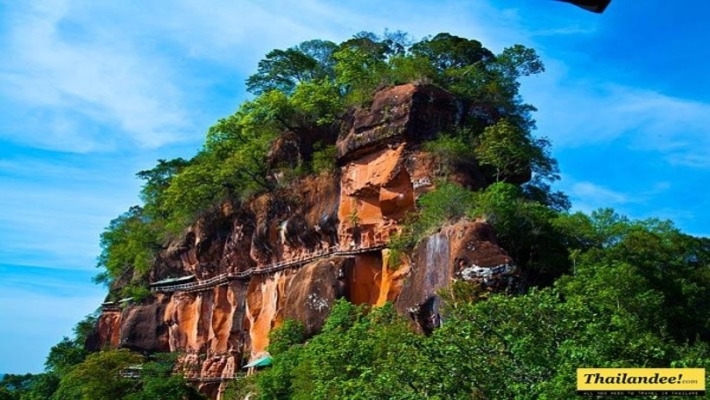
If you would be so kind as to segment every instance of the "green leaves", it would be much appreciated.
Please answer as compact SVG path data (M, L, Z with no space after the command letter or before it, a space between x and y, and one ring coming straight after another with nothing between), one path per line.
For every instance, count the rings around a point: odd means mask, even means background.
M447 70L466 67L479 64L485 64L495 59L494 54L483 46L479 41L471 39L462 38L446 33L440 33L435 36L426 38L413 45L410 50L414 56L420 57L428 59L436 71L443 75Z
M386 59L389 50L384 43L378 41L378 37L374 36L355 38L340 44L338 51L334 53L336 83L342 88L348 99L348 104L363 104L370 101L375 90L380 84L384 82L389 68Z
M286 320L280 327L270 332L269 337L269 345L268 350L270 355L276 356L287 351L292 346L302 343L305 339L305 329L302 323L294 320Z
M444 182L439 182L435 190L421 196L418 200L418 206L421 210L417 224L421 224L421 232L427 233L434 228L438 228L446 222L455 221L467 215L474 205L476 196L475 193L454 183Z
M136 272L138 278L145 275L152 266L156 251L159 247L159 239L157 230L151 219L145 215L143 208L134 205L125 213L112 221L101 235L100 243L102 252L98 259L98 267L104 268L106 273L100 274L95 278L96 282L109 284L124 275L130 282Z
M485 128L483 132L478 138L475 153L481 164L492 166L495 170L496 181L527 181L526 175L531 172L550 180L559 179L556 161L549 154L549 141L544 138L534 138L526 131L504 119L493 125Z
M164 193L169 186L174 176L190 165L190 162L180 158L166 161L162 159L158 160L158 164L152 169L138 172L136 176L145 181L141 191L141 198L146 206L144 208L146 213L154 218L163 218L167 216L167 211L165 205Z
M46 360L45 365L46 369L60 376L62 376L69 372L73 367L81 363L89 353L84 348L84 343L77 340L72 340L65 336L60 342L51 348Z
M447 174L454 171L456 167L467 164L471 164L475 162L475 155L473 147L473 143L470 137L464 133L450 135L446 134L442 134L435 139L424 144L424 150L433 154L437 157L440 165L444 168L443 172Z
M438 84L458 96L462 107L457 135L442 138L429 147L448 165L461 164L476 165L476 158L495 169L497 180L507 180L513 176L524 176L531 170L536 177L555 179L557 172L556 165L547 152L548 143L543 139L533 139L529 133L533 123L526 115L533 109L519 101L517 91L519 77L541 72L543 68L535 52L522 46L512 46L497 57L477 41L443 33L413 43L404 32L385 32L382 37L365 31L340 44L319 40L312 40L284 50L272 50L259 62L256 73L247 80L247 89L258 96L243 103L235 113L218 121L208 130L203 148L191 159L159 160L154 168L136 174L145 181L141 193L144 206L133 208L112 222L102 236L102 251L98 265L105 269L96 278L96 282L111 283L119 279L133 285L123 295L141 295L141 280L152 265L160 242L176 234L202 216L218 210L224 202L238 203L264 191L270 191L289 183L289 178L303 171L329 171L335 168L335 142L340 130L340 118L349 106L360 106L370 101L375 90L386 85L414 82ZM286 162L270 150L278 138L299 150ZM461 210L450 210L445 213L462 214Z
M119 372L130 366L142 363L143 357L126 350L113 350L90 354L85 361L77 365L66 375L62 379L58 390L52 398L59 400L69 399L84 400L109 400L122 398L132 392L137 390L137 382L120 376Z
M175 355L156 354L149 359L125 349L106 350L89 355L82 363L78 364L62 377L57 391L52 396L52 400L146 400L151 399L174 400L182 400L187 399L194 400L205 399L195 389L187 385L183 377L173 372ZM129 368L141 375L136 378L122 377L121 372Z
M325 80L316 80L299 85L290 99L289 104L293 111L295 122L300 129L329 125L334 123L343 110L343 102L337 86L333 81Z
M261 372L258 377L259 398L328 399L338 398L359 399L387 398L393 399L417 398L416 393L422 385L420 379L426 371L423 367L426 361L416 347L420 338L408 329L407 325L396 313L391 305L366 312L364 308L355 306L344 301L340 301L335 304L322 333L313 338L304 345L298 345L274 356L272 368Z
M140 390L131 393L124 397L125 400L151 400L155 399L168 400L199 400L206 399L196 389L188 384L180 373L175 373L174 368L177 357L177 353L160 353L152 356L150 360L145 360L141 366L140 375Z
M274 90L291 94L299 83L332 77L334 60L332 56L337 46L333 42L318 40L311 40L286 50L273 50L266 55L265 59L261 60L258 65L258 72L247 79L247 91L259 95Z

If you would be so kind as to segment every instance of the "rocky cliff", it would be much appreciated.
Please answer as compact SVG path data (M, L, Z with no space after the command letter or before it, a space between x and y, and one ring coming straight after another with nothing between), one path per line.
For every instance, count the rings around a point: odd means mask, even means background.
M434 156L422 151L421 143L457 125L463 112L455 97L438 87L409 85L385 89L376 94L370 107L349 113L336 143L338 164L337 173L302 178L272 193L264 194L238 207L226 205L219 211L203 218L163 250L150 275L154 292L148 300L120 308L107 304L99 320L91 347L125 347L145 352L164 351L181 352L184 371L204 392L217 399L225 382L216 378L230 378L248 361L266 353L269 332L288 318L304 322L308 335L318 332L334 301L342 296L354 303L377 306L390 301L425 334L440 324L437 290L456 279L475 280L492 289L510 288L516 271L512 260L497 244L491 227L483 221L459 221L422 240L412 253L390 258L387 245L409 212L415 211L417 196L433 188L439 165ZM454 180L474 188L486 187L490 180L474 165L452 172ZM299 151L297 143L279 142L273 151L286 154ZM169 278L182 278L179 282L158 283Z

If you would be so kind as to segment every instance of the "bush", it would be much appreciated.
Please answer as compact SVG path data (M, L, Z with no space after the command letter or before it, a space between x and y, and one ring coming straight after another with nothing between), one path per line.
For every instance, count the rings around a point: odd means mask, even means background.
M102 252L98 259L97 267L105 268L105 272L100 273L93 279L99 283L110 284L115 280L130 273L134 270L141 274L147 273L152 266L158 246L158 236L155 226L150 218L145 215L142 207L134 206L125 213L112 221L101 235L100 243Z
M335 145L329 145L315 151L313 155L313 159L312 163L313 167L313 171L320 174L321 173L332 172L336 170L336 157L337 149Z
M439 159L440 166L444 168L444 172L449 172L458 165L475 162L475 156L472 144L466 133L461 133L457 135L450 135L442 134L434 140L424 143L424 150L432 153Z
M146 299L151 296L151 292L149 288L133 283L126 286L121 290L121 295L123 299L131 298L134 303L141 303Z
M430 192L423 194L418 200L418 205L419 211L415 218L406 224L403 230L403 236L402 240L409 243L416 243L425 236L433 233L435 229L440 227L447 222L452 222L468 215L474 207L476 199L476 193L453 183L445 182L442 181L437 183L436 189Z
M269 337L270 342L268 348L269 353L273 356L279 355L287 350L292 346L301 343L305 340L305 329L302 323L298 321L288 319L280 327L270 332Z

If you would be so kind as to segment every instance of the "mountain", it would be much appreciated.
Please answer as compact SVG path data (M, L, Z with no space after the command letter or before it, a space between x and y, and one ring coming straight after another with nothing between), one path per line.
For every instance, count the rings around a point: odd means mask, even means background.
M303 322L308 335L318 332L336 299L343 297L353 303L379 306L390 300L401 314L411 315L420 331L431 332L439 322L437 291L456 279L479 282L498 291L516 290L518 272L513 259L498 245L491 226L483 220L463 220L421 240L414 250L395 256L390 244L410 212L416 209L416 199L436 187L437 172L444 168L441 161L423 149L422 144L455 127L460 105L452 94L435 86L407 84L377 91L370 106L357 109L345 118L336 143L337 168L332 172L301 177L271 193L266 193L239 205L225 203L222 208L205 216L164 247L150 272L152 295L140 302L105 302L95 334L89 339L89 348L124 347L143 352L186 352L182 362L189 378L201 383L202 391L216 397L222 377L231 377L247 361L257 361L266 354L270 331L288 318ZM495 180L481 169L469 165L450 171L453 180L469 187L485 187ZM303 144L294 138L277 139L269 153L272 159L281 160L304 155Z

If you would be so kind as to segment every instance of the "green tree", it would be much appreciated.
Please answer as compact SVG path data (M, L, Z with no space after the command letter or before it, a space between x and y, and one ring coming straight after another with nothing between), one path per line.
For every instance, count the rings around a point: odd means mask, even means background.
M458 134L443 134L435 139L424 144L424 150L433 154L437 157L441 169L440 173L447 174L454 171L458 167L476 164L475 156L472 139L465 133Z
M20 400L45 400L50 399L57 390L59 386L60 379L58 375L50 372L35 375L30 386L27 394L22 396Z
M329 319L329 329L312 339L302 351L299 364L294 370L293 399L307 399L348 398L357 399L380 398L411 398L418 385L416 381L417 374L412 372L411 368L422 363L423 359L415 359L419 353L413 345L418 338L395 312L391 305L375 309L364 315L362 308L340 303L333 308L333 320Z
M492 166L495 170L495 177L497 182L510 180L517 181L523 176L523 182L530 179L525 176L531 172L536 175L551 180L559 179L557 163L549 154L550 142L544 138L533 138L526 131L504 119L494 125L487 127L479 137L475 152L481 164Z
M60 342L51 348L44 365L47 372L54 374L60 377L65 375L75 366L83 362L86 357L89 353L85 348L85 344L90 334L94 331L97 321L97 316L89 314L84 319L77 323L73 329L74 337L71 339L65 336Z
M409 251L424 237L433 233L444 224L456 221L466 216L470 215L475 205L476 194L472 191L453 183L442 181L438 181L434 190L420 196L417 202L417 212L409 214L403 223L401 232L392 239L389 245L391 253L390 265L397 265L402 253Z
M109 284L120 277L124 277L129 281L134 278L134 273L138 273L138 277L145 275L149 270L154 260L156 252L160 247L157 233L149 218L145 216L142 207L134 206L125 213L112 221L101 235L100 243L102 252L98 259L97 267L105 269L95 277L95 282Z
M317 173L325 173L323 172L331 173L335 171L337 166L336 159L337 153L337 149L335 145L325 146L317 145L313 155L312 166L313 171Z
M495 59L495 55L491 51L487 49L477 40L463 38L446 33L440 33L433 37L427 37L420 41L412 45L410 51L415 56L427 59L439 74L436 78L436 82L445 86L449 86L451 82L447 81L446 72L454 68L462 68L489 63Z
M141 190L141 198L145 204L144 209L145 213L155 219L161 219L165 218L169 215L164 204L164 194L174 176L190 165L190 162L181 158L175 158L177 159L167 160L160 159L155 167L149 170L144 170L137 173L136 176L145 181Z
M140 390L129 394L123 399L128 400L151 400L155 399L166 400L196 400L207 399L202 395L193 387L188 384L182 375L174 373L174 368L177 357L177 353L160 353L151 356L152 360L142 364L140 372L141 376L140 381Z
M291 347L297 344L303 343L305 339L305 329L302 323L291 319L287 320L278 328L269 333L269 338L270 340L268 349L271 356L276 356L286 351Z
M60 376L66 375L73 367L82 362L89 353L84 348L84 343L80 342L75 339L69 339L68 337L64 337L60 342L51 348L48 356L45 362L45 366L48 371L52 371Z
M62 377L59 388L52 398L58 400L108 400L121 399L138 390L140 381L121 377L120 372L130 366L137 365L143 363L143 357L122 348L121 350L109 350L91 354L82 363L75 366L69 373Z
M328 80L314 80L298 86L290 99L289 104L293 114L292 118L294 121L291 125L291 129L296 132L302 131L305 135L306 128L315 129L322 126L330 127L336 122L336 118L340 116L344 107L342 99L340 95L338 86L332 81Z
M419 398L426 393L426 387L420 381L427 372L427 361L417 345L425 338L412 332L407 322L397 315L391 304L368 311L363 307L355 306L345 301L337 301L322 332L304 344L297 344L274 356L272 368L262 372L257 377L259 398L328 399L350 398L355 399L386 398L393 399Z
M683 234L668 221L654 219L634 221L614 213L612 209L604 209L593 212L589 217L578 214L561 218L556 224L564 229L568 237L575 238L570 244L580 249L578 263L610 264L615 263L625 263L637 268L639 272L655 289L665 293L662 311L669 319L668 330L678 340L694 341L699 338L704 341L710 340L710 324L706 323L710 314L703 305L710 300L710 251L710 241L705 238L698 238Z
M273 50L266 55L265 59L261 60L258 65L258 72L247 79L247 90L257 95L276 90L290 95L299 84L317 80L332 78L334 74L334 64L333 53L337 49L337 45L329 41L317 40L310 40L286 50Z
M420 211L417 221L422 233L431 233L431 230L436 228L447 222L453 222L467 215L474 206L476 198L476 194L472 191L450 182L438 182L436 189L421 196L418 200L418 207Z
M278 132L276 122L279 118L279 105L284 96L275 91L271 91L252 102L246 102L234 115L221 119L209 129L203 149L190 161L189 165L172 177L169 185L164 192L164 212L168 215L165 224L169 231L177 232L200 216L219 206L226 201L238 201L251 195L266 190L273 190L275 185L267 158L267 153Z
M36 375L30 374L5 374L0 381L0 399L15 400L19 400L30 391L32 384L36 377Z
M341 87L347 98L347 103L357 105L364 104L370 101L375 90L378 86L384 83L389 70L387 59L392 52L391 48L372 33L360 33L351 39L340 44L338 49L333 56L336 61L335 70L337 84Z

